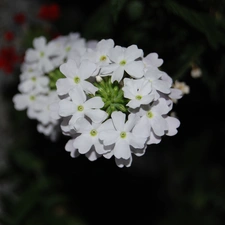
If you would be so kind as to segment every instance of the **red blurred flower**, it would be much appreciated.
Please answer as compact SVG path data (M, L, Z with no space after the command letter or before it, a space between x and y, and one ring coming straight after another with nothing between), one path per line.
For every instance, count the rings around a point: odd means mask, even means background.
M7 41L12 41L14 38L14 33L10 31L6 31L4 34L4 39Z
M18 13L14 15L14 22L20 25L25 23L26 19L25 15L22 13Z
M53 4L43 5L40 7L38 14L38 17L41 19L50 21L54 21L58 19L60 15L61 11L60 13L60 8L58 4L54 3Z
M4 48L0 49L0 69L4 71L7 75L8 74L12 73L14 68L16 64L17 63L21 61L21 57L17 54L14 47L2 47Z

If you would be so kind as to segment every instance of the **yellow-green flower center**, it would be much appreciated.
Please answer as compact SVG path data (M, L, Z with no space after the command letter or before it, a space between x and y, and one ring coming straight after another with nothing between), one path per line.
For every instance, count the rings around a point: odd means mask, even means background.
M150 111L147 112L147 117L150 118L152 118L153 117L153 113Z
M76 76L75 78L74 76L74 81L76 84L80 83L80 78Z
M120 137L124 139L125 137L126 139L126 134L127 136L126 132L122 131L120 134Z
M42 50L40 53L40 57L44 57L44 52Z
M36 77L32 77L31 79L34 83L36 81Z
M126 60L122 60L121 62L120 60L120 65L123 66L126 64Z
M97 135L97 130L93 129L90 131L90 135L94 137L95 136Z
M31 95L30 98L31 101L34 101L36 97L33 95Z
M80 104L77 108L77 110L81 112L82 111L84 110L84 107L81 105Z
M141 95L137 95L135 98L138 100L141 100L142 98L142 96Z
M68 45L65 49L66 52L69 52L71 49L70 45L69 47Z
M103 55L103 56L100 57L100 61L106 61L107 57Z

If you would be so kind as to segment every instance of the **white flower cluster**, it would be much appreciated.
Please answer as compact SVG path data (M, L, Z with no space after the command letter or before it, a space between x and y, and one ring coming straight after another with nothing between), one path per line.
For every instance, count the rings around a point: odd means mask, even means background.
M123 47L116 45L112 39L104 39L96 43L94 47L84 49L76 53L66 61L60 65L59 70L65 76L56 80L56 90L60 99L54 104L54 111L61 119L60 126L63 134L70 137L65 146L66 151L70 152L71 157L76 157L83 153L89 160L93 161L102 156L108 159L114 156L117 167L129 167L132 162L132 154L138 156L142 156L145 152L148 145L159 143L164 135L172 136L177 133L177 129L180 125L180 121L177 118L169 116L169 112L173 109L173 100L182 98L182 92L172 86L173 82L172 78L166 73L158 68L163 64L163 60L158 58L158 53L151 53L145 56L143 50L134 45L127 47ZM44 68L48 68L47 64Z
M31 119L35 119L38 121L37 130L45 135L50 137L53 140L55 140L60 131L60 118L57 113L54 112L54 106L50 104L57 103L60 99L57 93L55 84L58 79L63 76L59 70L59 66L70 58L78 57L84 53L85 49L89 46L85 39L80 37L80 33L71 33L66 36L60 36L48 42L44 36L38 37L33 40L33 48L29 48L25 53L24 61L21 66L20 82L18 86L19 93L16 94L13 98L14 107L18 110L27 110L27 116Z

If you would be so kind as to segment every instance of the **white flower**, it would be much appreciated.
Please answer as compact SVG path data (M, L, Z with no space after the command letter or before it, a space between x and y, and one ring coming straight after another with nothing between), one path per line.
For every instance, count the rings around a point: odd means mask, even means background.
M143 129L148 128L149 132L149 136L151 131L152 131L158 136L162 136L164 135L166 130L168 130L168 124L164 117L162 116L167 114L169 110L169 107L168 107L165 99L161 98L160 98L150 106L144 106L141 108L140 109L139 114L141 117L140 121L143 125Z
M36 105L36 109L38 112L37 116L37 120L43 124L44 125L46 125L50 123L56 124L59 122L54 118L52 116L52 112L50 109L51 104L55 103L56 101L58 104L59 98L55 91L51 91L46 95L44 95L38 96Z
M144 104L144 105L148 104L152 101L154 96L150 94L151 90L151 83L144 79L133 80L135 79L124 78L124 86L122 89L124 92L124 97L130 99L130 100L127 105L128 106L132 108L136 108Z
M77 123L79 128L77 129L77 133L81 134L74 140L73 144L74 148L78 149L79 154L85 154L91 150L94 146L95 151L99 154L103 154L109 151L102 143L99 139L99 133L102 132L106 132L109 130L113 129L113 125L110 119L103 123L90 123L87 119L81 118Z
M71 157L75 158L79 156L80 154L77 148L74 148L73 144L75 139L77 138L75 137L71 139L66 143L65 148L65 150L68 152L70 152ZM91 148L85 155L90 161L94 161L101 156L101 155L97 153L94 149L95 148Z
M127 121L126 120L126 115L123 113L119 111L114 111L111 116L114 127L114 129L109 130L106 132L100 132L99 137L103 142L103 144L107 146L112 146L114 143L113 152L114 156L118 159L130 160L131 156L131 145L135 148L143 148L145 144L146 138L134 135L132 132L133 127L134 128L136 120L136 116L134 114L130 114Z
M103 75L107 74L105 75L111 74L111 80L112 82L116 81L120 82L123 77L124 73L124 71L128 73L131 77L137 78L141 78L143 76L144 70L144 64L141 60L137 61L136 60L141 57L143 56L143 52L140 48L139 50L136 45L132 45L128 47L127 48L119 46L115 46L114 48L109 51L109 57L112 62L112 63L107 66L106 66L101 69L101 74Z
M28 74L30 75L27 74L27 78L21 81L19 85L18 86L18 90L23 93L34 91L36 91L40 93L44 93L48 92L49 88L48 83L49 85L49 78L43 75L32 73Z
M91 61L92 62L96 63L98 66L102 66L107 65L111 62L108 56L109 55L109 51L114 47L114 41L111 39L106 39L108 40L102 39L104 40L99 41L96 46L95 49L88 49L87 53L83 56L83 59L87 59Z
M156 53L149 53L148 55L143 58L143 61L146 68L151 67L159 67L163 64L163 60L158 58L158 54Z
M25 56L25 61L29 63L32 63L37 64L37 68L42 71L46 73L47 72L49 72L59 65L59 61L58 61L57 57L59 57L60 52L58 47L53 40L47 43L47 41L45 37L41 36L41 37L36 38L33 40L33 44L34 48L30 48L26 51Z
M84 38L81 38L79 33L71 33L68 35L60 36L58 37L54 40L59 47L61 52L60 57L62 60L62 62L67 61L70 57L70 59L74 59L75 61L79 62L82 55L85 53L86 49L86 42Z
M28 79L33 76L41 76L43 75L43 71L39 70L37 64L33 64L27 63L25 60L24 63L23 62L20 68L21 69L20 80L21 81Z
M91 62L86 60L82 61L80 65L79 66L77 65L75 60L69 59L68 61L60 66L60 71L67 77L58 79L56 83L57 91L58 95L63 95L68 94L69 91L76 87L81 87L86 93L90 93L93 94L99 89L94 86L94 85L87 81L86 80L93 75L94 71L96 70L96 66L95 64Z
M161 93L169 94L171 90L170 91L171 83L172 82L165 80L161 79L162 76L163 78L164 73L157 68L151 67L150 66L146 72L145 71L144 78L150 82L152 91L152 95L153 93L155 97L154 98L155 102L160 96L161 95L157 92L163 92Z
M108 114L104 111L100 109L104 106L104 104L101 98L102 97L94 97L87 100L87 97L81 88L77 87L77 88L71 90L69 93L71 100L67 99L63 99L59 101L59 115L63 117L65 117L72 116L70 120L69 121L69 125L75 128L76 128L76 123L79 118L83 118L85 116L91 119L93 122L98 123L102 121L107 118Z
M19 111L27 109L27 116L32 119L38 118L37 117L38 112L36 110L36 106L38 97L38 93L34 92L31 92L29 93L18 94L14 95L12 100L14 104L15 109L19 110Z

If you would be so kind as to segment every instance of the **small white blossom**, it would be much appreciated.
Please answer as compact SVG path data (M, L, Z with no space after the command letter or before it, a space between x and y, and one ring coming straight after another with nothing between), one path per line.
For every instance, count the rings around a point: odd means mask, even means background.
M143 148L145 144L145 137L141 138L132 133L132 129L134 128L136 120L136 116L134 114L130 114L127 121L126 120L126 116L123 112L114 111L111 116L114 127L114 129L109 130L106 132L102 132L99 134L99 138L103 141L103 145L110 146L114 145L113 150L112 150L114 155L117 159L121 159L128 160L131 158L131 145L135 148Z
M151 90L151 87L150 82L144 79L132 80L134 79L125 78L124 81L124 86L122 89L124 92L124 97L125 97L131 100L126 105L132 108L136 108L142 106L140 105L145 105L150 103L153 99L154 96L150 94Z
M48 42L47 44L47 41L45 37L41 36L41 37L36 38L33 40L33 44L34 48L30 48L26 51L25 56L25 58L26 62L31 63L37 64L38 71L39 70L43 70L43 72L49 72L59 65L59 62L57 58L58 57L60 52L58 47L55 43L54 41Z
M85 94L81 88L77 87L77 88L71 90L69 93L71 100L67 99L62 99L59 103L59 115L63 117L65 117L72 116L70 120L69 121L70 126L76 128L76 123L79 118L82 118L86 116L92 120L93 122L97 123L104 120L107 116L106 112L100 109L101 108L102 108L104 104L101 98L102 97L94 97L87 100L87 98Z
M144 63L141 61L137 61L137 59L143 56L143 52L140 48L139 50L136 45L132 45L128 47L127 48L119 46L115 46L114 48L109 51L109 57L112 62L111 64L102 68L101 73L102 75L106 74L111 74L111 80L112 82L116 81L120 82L123 77L124 71L128 73L131 77L137 78L141 78L143 76L144 70Z
M69 91L76 87L81 87L85 92L93 94L99 89L94 86L94 85L87 81L86 80L93 75L94 71L96 70L96 66L95 64L91 62L86 60L82 61L80 65L77 65L75 60L69 59L68 61L60 66L60 71L67 77L65 78L61 78L57 80L56 84L57 88L57 92L59 95L63 95L68 94Z

